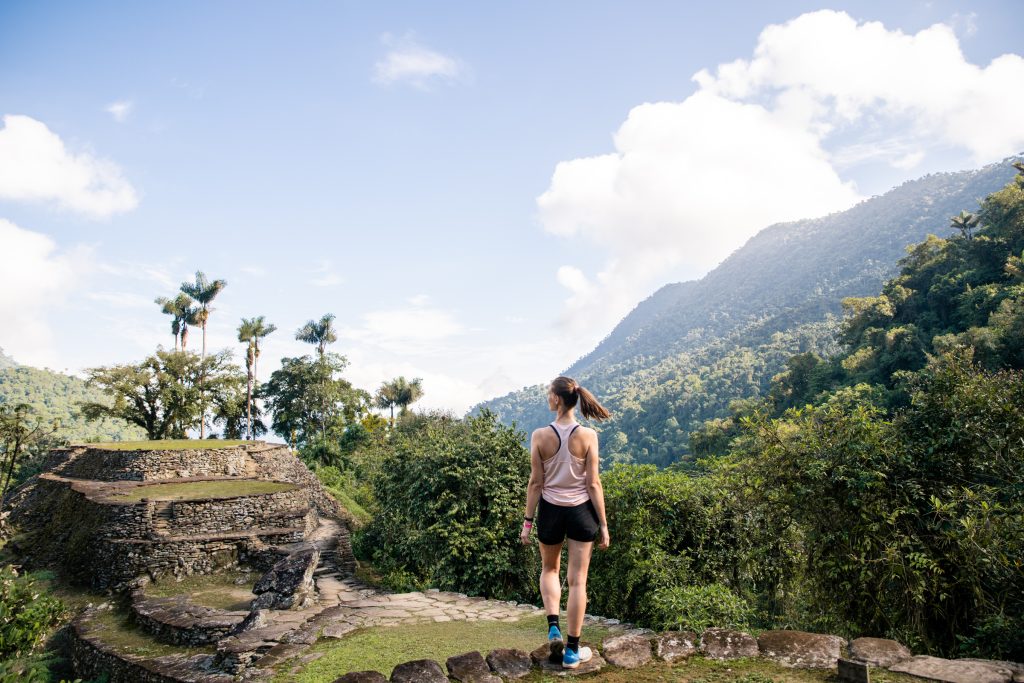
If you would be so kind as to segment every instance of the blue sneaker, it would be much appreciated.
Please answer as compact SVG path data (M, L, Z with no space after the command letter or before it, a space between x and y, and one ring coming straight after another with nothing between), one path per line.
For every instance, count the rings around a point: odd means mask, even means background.
M548 637L548 641L558 640L562 640L562 636L560 631L557 625L552 624L549 628Z
M575 669L579 667L581 663L589 661L592 657L592 649L586 646L580 646L578 652L566 647L563 652L562 667L566 669Z

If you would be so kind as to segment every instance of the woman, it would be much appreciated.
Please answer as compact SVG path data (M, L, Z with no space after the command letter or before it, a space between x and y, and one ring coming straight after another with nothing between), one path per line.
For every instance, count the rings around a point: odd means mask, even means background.
M549 624L549 640L562 640L559 622L561 591L559 565L563 541L568 537L568 567L567 638L563 652L563 668L574 669L592 657L591 649L579 645L586 604L586 578L593 545L596 539L599 548L606 549L610 542L605 513L603 491L599 475L598 438L594 429L580 426L575 420L574 409L579 403L581 414L590 419L606 419L611 415L590 393L568 377L560 376L551 383L548 394L548 408L556 413L556 419L547 426L534 431L531 437L531 473L528 485L521 541L527 545L537 511L536 526L543 566L540 581L540 589Z

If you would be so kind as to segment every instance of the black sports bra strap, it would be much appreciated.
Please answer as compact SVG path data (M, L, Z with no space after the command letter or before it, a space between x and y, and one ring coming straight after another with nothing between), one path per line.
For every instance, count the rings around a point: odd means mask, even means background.
M560 434L556 427L553 425L549 425L555 433L558 438L559 442L559 445L557 450L556 451L556 455L559 449L560 451L561 445L562 443Z

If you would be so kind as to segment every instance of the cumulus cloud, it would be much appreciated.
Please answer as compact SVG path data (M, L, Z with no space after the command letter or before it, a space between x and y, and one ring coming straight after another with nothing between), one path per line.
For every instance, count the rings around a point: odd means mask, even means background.
M121 123L127 120L133 109L134 103L129 100L119 100L108 105L105 109L108 113L110 113L116 122Z
M0 131L0 199L5 199L55 203L60 207L94 218L106 218L114 214L134 209L138 203L137 193L115 164L86 152L74 153L69 151L59 136L42 123L27 116L7 115L3 117L4 126Z
M62 252L49 236L24 229L5 219L0 219L0 251L4 256L4 263L0 271L0 316L5 322L0 328L0 346L17 360L24 364L57 366L53 334L47 320L47 313L52 307L60 304L90 266L93 254L84 247Z
M387 54L374 65L373 79L377 84L388 85L403 82L408 83L417 88L425 90L438 83L454 83L465 76L465 67L457 60L419 44L410 36L398 38L386 34L382 39L385 45L391 48Z
M612 151L557 164L549 188L536 200L543 229L558 236L582 238L606 248L611 256L593 278L571 265L560 268L556 278L568 291L561 320L564 331L589 335L594 342L658 284L667 270L685 265L691 272L706 272L763 227L778 222L820 215L849 207L860 198L855 185L839 175L844 168L868 161L881 161L909 173L924 161L929 150L953 147L964 150L978 164L1016 153L1024 144L1024 128L1017 119L1024 108L1024 58L1004 54L983 67L966 62L953 29L940 23L910 36L876 22L859 23L843 12L817 11L762 30L751 60L740 59L693 75L698 89L681 102L648 103L633 108L613 138Z

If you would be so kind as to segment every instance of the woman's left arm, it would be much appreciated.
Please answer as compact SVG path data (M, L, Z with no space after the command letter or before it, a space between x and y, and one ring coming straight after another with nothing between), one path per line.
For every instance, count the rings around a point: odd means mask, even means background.
M599 451L598 438L595 432L593 439L586 456L586 482L589 495L597 514L600 525L598 547L605 550L610 544L610 537L607 523L603 490L599 472Z

